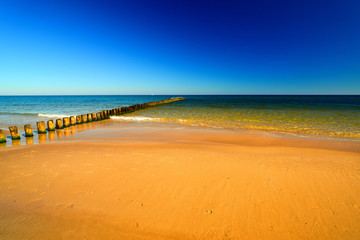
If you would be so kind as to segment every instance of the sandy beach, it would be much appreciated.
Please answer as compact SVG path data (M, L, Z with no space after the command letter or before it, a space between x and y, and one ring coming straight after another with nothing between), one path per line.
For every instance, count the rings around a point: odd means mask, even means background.
M110 120L108 124L47 144L39 144L0 148L0 239L287 239L360 239L360 142L301 139L231 131L189 128L183 129L160 127L155 124L145 127L139 124L118 124Z

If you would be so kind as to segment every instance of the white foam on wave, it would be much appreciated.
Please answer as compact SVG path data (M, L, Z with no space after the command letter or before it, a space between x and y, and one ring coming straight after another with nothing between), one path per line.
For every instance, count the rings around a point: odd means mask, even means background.
M52 118L59 118L70 117L67 115L53 114L45 114L39 113L38 115L39 117Z
M112 116L109 118L117 120L134 121L162 121L162 118L155 118L139 116L133 117L116 116Z

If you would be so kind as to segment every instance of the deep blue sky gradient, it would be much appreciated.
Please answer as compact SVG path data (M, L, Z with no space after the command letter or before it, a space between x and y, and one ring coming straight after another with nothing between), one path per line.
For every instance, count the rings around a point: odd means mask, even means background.
M17 94L360 94L360 0L330 1L172 1L142 1L138 0L120 1L0 1L0 95Z

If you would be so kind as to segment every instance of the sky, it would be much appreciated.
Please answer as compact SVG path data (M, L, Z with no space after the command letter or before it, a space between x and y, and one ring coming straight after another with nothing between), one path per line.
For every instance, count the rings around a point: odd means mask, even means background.
M255 0L199 1L176 0L152 1L131 0L123 1L66 1L34 1L0 0L0 95L16 95L135 94L360 94L360 0L292 1L259 1Z

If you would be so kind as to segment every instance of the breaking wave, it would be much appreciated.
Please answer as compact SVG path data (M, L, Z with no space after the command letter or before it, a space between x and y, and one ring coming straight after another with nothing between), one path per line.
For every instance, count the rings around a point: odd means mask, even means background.
M143 117L142 116L132 117L116 116L111 116L111 119L119 120L134 121L162 121L165 119L159 118Z
M53 114L46 114L40 113L36 115L40 117L51 118L57 118L70 117L67 115Z

